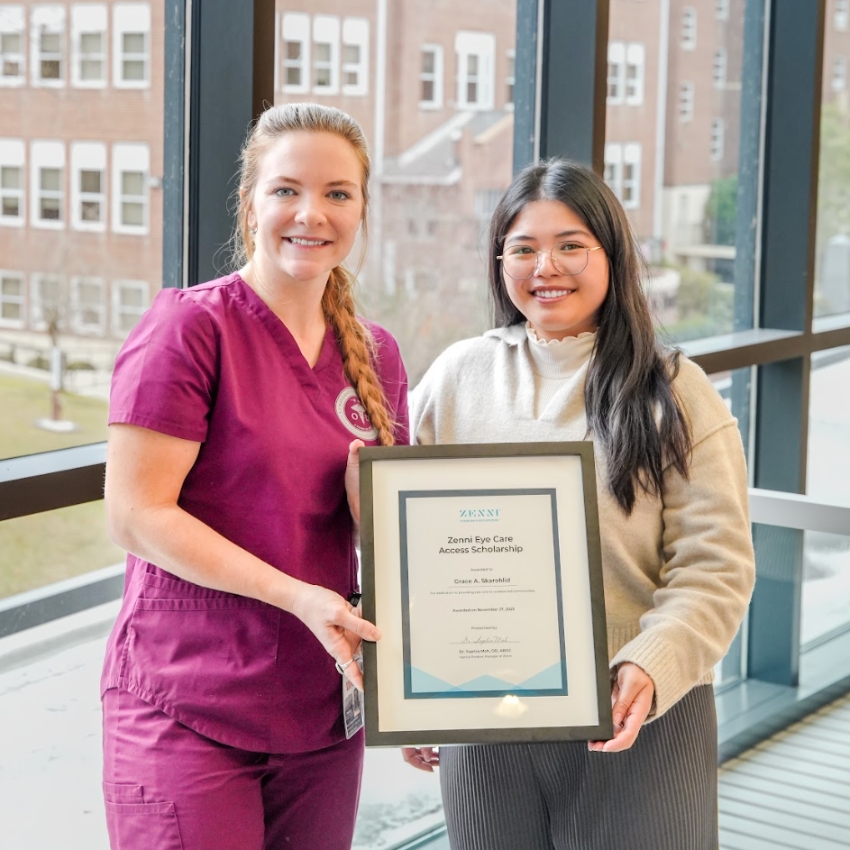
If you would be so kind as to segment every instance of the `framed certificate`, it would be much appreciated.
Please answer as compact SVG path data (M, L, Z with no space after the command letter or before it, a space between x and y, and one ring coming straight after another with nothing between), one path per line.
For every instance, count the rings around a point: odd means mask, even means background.
M360 449L363 613L383 631L382 641L364 644L366 745L373 746L605 739L612 737L611 700L593 452L590 442L420 446Z

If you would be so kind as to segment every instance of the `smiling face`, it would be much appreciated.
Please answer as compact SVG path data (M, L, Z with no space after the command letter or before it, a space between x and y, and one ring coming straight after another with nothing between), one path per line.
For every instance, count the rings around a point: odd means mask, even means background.
M265 282L287 285L296 282L323 289L331 270L342 263L353 246L364 213L363 166L354 147L345 139L331 132L294 131L284 133L272 142L260 158L255 185L246 203L248 228L257 230L253 237L253 251L250 262L252 273Z
M522 251L531 254L539 252L532 276L524 280L513 279L506 272L502 261L502 280L511 302L525 316L540 339L558 340L584 332L595 331L598 326L598 314L607 294L609 285L609 265L604 250L591 250L587 255L587 266L577 275L566 275L553 263L550 252L554 247L580 254L582 250L599 247L600 243L577 214L560 201L539 200L528 203L515 218L507 232L502 253Z

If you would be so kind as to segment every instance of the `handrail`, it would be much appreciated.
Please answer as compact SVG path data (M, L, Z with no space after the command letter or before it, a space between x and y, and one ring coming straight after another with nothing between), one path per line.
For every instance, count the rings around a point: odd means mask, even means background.
M789 493L750 487L749 493L750 513L751 521L760 524L843 535L850 535L850 504L845 506L824 502L802 494Z

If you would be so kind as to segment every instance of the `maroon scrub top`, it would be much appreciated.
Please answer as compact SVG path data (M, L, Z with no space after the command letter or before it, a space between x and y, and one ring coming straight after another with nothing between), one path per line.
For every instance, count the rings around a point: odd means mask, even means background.
M333 330L329 328L317 364L311 369L285 325L236 273L186 290L163 289L128 338L115 362L108 422L133 424L201 444L199 454L183 485L179 499L181 507L241 547L289 575L347 595L357 587L357 562L343 480L349 442L359 437L368 445L377 445L377 434L344 374L342 360ZM108 642L102 690L120 686L200 733L228 745L260 752L280 753L316 750L344 739L339 673L321 644L297 618L266 603L189 583L133 555L128 556L123 605ZM376 366L394 422L396 443L408 444L407 378L395 340L380 327L370 326L376 342Z

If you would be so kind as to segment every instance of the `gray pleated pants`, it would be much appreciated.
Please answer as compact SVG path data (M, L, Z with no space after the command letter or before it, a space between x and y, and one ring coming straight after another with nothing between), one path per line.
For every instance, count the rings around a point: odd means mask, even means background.
M622 753L591 753L584 742L441 747L439 772L451 850L717 850L717 726L712 686L698 686L658 720L644 726L632 748Z

